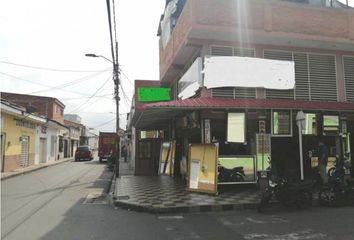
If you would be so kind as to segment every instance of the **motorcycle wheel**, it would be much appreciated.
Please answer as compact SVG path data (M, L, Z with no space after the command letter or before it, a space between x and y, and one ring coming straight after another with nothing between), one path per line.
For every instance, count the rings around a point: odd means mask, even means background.
M327 173L328 177L331 177L332 176L334 171L335 171L335 169L337 168L333 167L329 169Z
M244 182L244 179L242 175L237 173L233 174L231 176L231 181L234 182Z
M335 206L337 201L335 192L333 187L325 187L321 189L319 193L319 204L323 206L331 207Z

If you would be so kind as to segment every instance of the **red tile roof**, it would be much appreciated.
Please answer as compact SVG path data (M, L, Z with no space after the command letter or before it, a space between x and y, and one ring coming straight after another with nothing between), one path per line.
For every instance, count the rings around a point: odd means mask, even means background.
M236 109L242 108L265 109L291 109L324 110L350 111L354 111L354 103L342 102L329 102L311 101L276 99L232 99L210 98L196 98L192 99L178 100L166 102L157 102L153 103L139 104L138 111L144 111L150 109L168 108L171 109L175 108L178 109L220 109L231 108Z

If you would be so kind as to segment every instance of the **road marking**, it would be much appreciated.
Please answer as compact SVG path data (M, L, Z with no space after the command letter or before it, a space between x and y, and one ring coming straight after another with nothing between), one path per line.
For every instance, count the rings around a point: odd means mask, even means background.
M249 218L245 218L250 222L252 223L263 224L267 222L259 220L258 220L248 217Z
M279 235L267 234L261 234L255 233L251 234L247 234L242 237L247 240L299 240L318 239L323 239L327 237L327 235L322 233L317 233L315 232L311 229L307 229L307 230L296 232Z
M240 222L234 223L224 218L221 218L217 220L222 224L226 226L240 226L244 225L244 222Z
M158 216L158 219L161 220L180 220L185 218L182 216Z

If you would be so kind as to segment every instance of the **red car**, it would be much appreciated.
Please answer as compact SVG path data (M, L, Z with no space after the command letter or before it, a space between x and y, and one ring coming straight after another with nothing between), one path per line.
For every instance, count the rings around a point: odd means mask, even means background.
M93 159L93 155L92 152L88 146L81 146L79 147L78 147L75 153L75 161L85 160L89 160L89 161Z

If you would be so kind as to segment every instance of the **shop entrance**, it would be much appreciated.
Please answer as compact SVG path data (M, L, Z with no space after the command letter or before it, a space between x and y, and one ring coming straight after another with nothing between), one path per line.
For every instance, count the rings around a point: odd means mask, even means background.
M137 144L135 174L137 175L152 176L157 175L158 171L159 160L160 154L161 144L161 140L159 139L140 139Z

